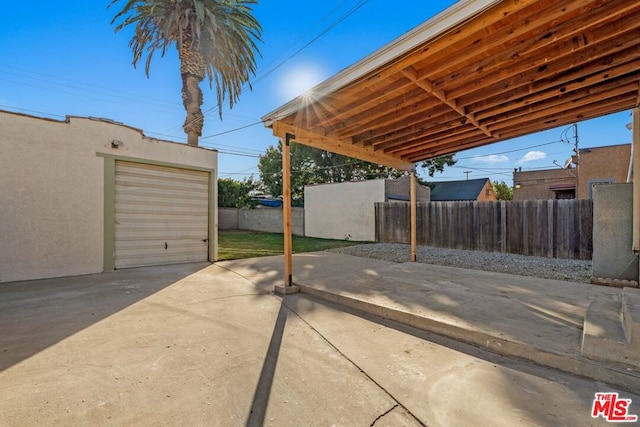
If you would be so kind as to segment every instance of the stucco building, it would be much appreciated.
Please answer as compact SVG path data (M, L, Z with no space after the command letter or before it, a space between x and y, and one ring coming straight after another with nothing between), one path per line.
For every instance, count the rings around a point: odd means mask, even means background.
M410 178L406 176L396 180L384 179L305 186L305 236L335 239L345 239L363 241L375 241L375 202L410 202ZM418 201L429 201L429 187L416 184L416 196Z
M562 169L552 169L532 171L514 171L513 176L514 187L513 190L513 200L538 200L561 199L574 199L576 186L576 172L575 168Z
M577 198L582 199L593 199L593 186L598 184L613 183L626 183L629 175L629 170L631 155L631 144L622 144L603 147L599 147L587 148L579 150L579 157L573 159L577 166Z
M579 156L573 156L571 164L566 168L553 169L534 171L514 171L513 175L514 191L514 200L563 199L593 199L593 186L600 184L621 183L628 182L631 154L631 144L616 145L579 149Z
M146 137L142 131L107 119L70 117L60 121L0 111L0 234L0 282L79 275L136 266L215 260L217 247L217 151Z

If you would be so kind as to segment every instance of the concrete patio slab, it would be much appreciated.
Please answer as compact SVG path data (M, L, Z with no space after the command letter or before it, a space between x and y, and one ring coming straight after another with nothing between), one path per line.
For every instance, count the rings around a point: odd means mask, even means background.
M590 413L594 394L604 388L611 389L597 382L497 355L456 341L392 322L384 321L303 294L286 297L285 303L343 353L349 359L398 400L399 404L425 424L431 426L457 426L461 425L484 426L585 426L606 425L605 421L591 418ZM637 394L621 393L635 401Z
M342 425L366 426L537 425L609 425L603 418L591 419L591 405L596 392L615 392L632 401L629 414L640 414L640 394L622 388L498 354L496 347L472 345L300 293L277 298L271 292L282 277L282 256L218 263L132 269L107 274L0 284L0 426L61 425L175 425L257 426ZM548 283L528 286L512 277L510 287L492 289L497 278L482 278L477 271L416 270L413 265L395 264L328 253L313 253L294 256L294 281L301 285L365 300L372 306L381 302L391 310L424 310L425 317L441 315L434 324L456 319L458 329L478 330L477 335L501 333L520 345L552 346L548 335L527 340L520 327L534 334L538 323L550 323L542 329L550 334L556 324L573 340L579 316L589 302L572 303L571 292L541 301L534 294L547 292ZM575 342L553 345L554 352L574 351ZM531 322L507 323L521 312ZM505 316L498 312L512 304L521 307ZM589 288L589 298L613 290ZM521 302L509 302L505 292ZM395 293L388 287L394 283L399 291ZM490 304L494 290L497 305Z
M216 266L187 265L180 266L125 270L107 274L0 285L0 410L0 426L81 425L292 425L368 425L397 404L393 399L316 333L303 321L281 305L281 300L260 290L237 274Z
M588 306L595 301L621 297L623 289L505 274L417 263L391 263L327 252L294 255L294 282L304 292L338 304L476 345L504 355L516 357L632 390L640 390L640 366L624 363L622 358L603 359L594 355L611 352L607 349L583 352L583 333ZM228 265L267 290L282 280L281 266L283 257L272 257L260 262L260 267L252 266L250 261L235 261ZM267 264L273 273L268 281L260 272ZM587 342L593 346L594 339Z

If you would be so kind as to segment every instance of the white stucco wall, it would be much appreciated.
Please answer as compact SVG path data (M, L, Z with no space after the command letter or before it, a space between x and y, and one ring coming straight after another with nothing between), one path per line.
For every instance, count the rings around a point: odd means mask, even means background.
M76 275L102 272L104 261L104 172L105 158L123 158L133 161L139 160L212 169L217 172L217 152L144 137L142 131L110 122L85 118L71 117L64 121L56 121L0 111L0 272L0 282ZM112 140L122 141L122 145L117 149L112 148Z
M385 180L371 180L369 181L351 182L335 184L325 184L305 187L305 236L335 239L345 239L363 241L375 241L375 202L385 202Z

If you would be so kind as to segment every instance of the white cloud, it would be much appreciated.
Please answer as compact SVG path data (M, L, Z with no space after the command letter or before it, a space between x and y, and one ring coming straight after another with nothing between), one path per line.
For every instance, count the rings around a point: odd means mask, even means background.
M474 157L474 160L486 163L500 163L509 161L508 157L504 155L489 155L487 156L478 156Z
M546 157L546 153L539 151L530 151L523 157L517 162L520 163L524 163L539 160L545 159Z

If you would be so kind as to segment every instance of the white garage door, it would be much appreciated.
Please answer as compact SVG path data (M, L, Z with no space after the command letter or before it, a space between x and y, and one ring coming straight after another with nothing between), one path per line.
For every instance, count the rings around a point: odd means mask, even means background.
M205 172L122 161L116 161L115 176L115 268L203 261L208 261L208 221L209 173Z

